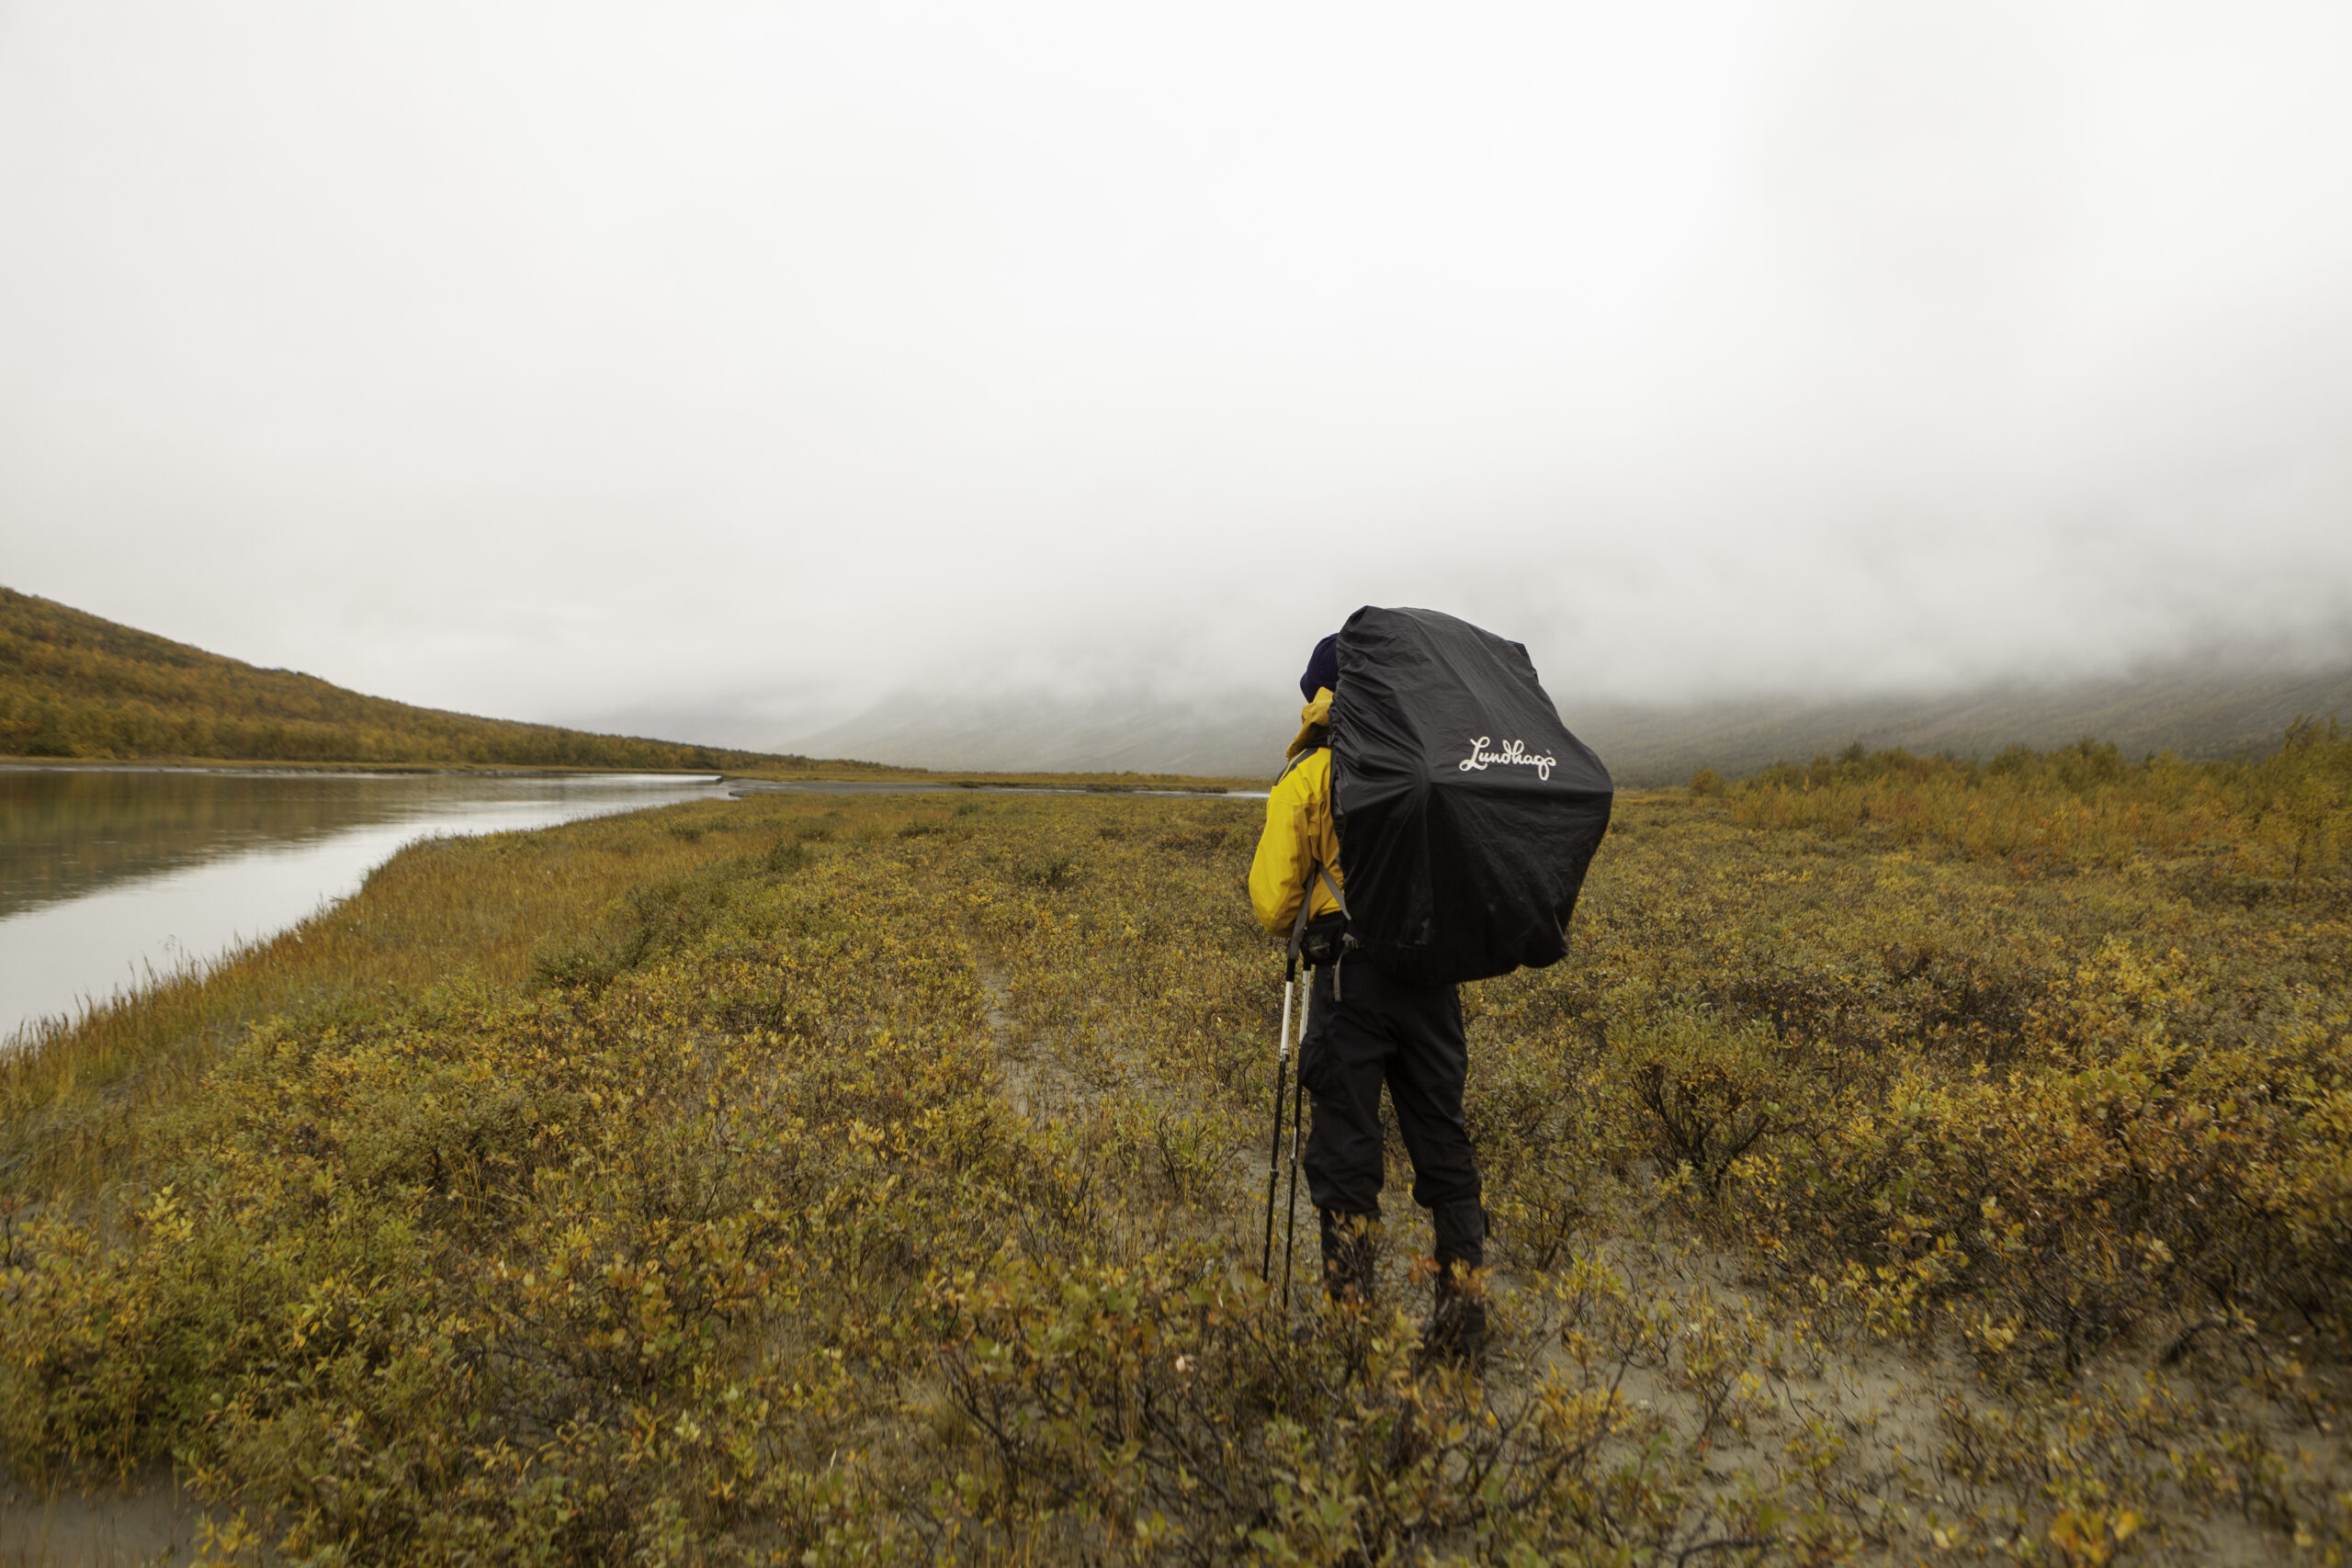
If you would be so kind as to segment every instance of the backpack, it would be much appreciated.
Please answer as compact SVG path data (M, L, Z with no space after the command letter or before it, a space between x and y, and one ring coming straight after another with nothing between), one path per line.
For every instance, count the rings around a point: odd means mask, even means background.
M1330 710L1333 802L1353 943L1385 971L1410 984L1452 984L1552 964L1566 954L1566 928L1611 814L1614 785L1600 760L1563 725L1523 647L1437 611L1363 606L1348 619L1337 641L1340 677Z

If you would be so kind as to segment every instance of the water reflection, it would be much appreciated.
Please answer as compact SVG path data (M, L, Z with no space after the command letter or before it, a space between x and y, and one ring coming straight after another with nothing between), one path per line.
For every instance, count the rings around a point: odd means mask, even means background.
M284 928L355 890L368 872L406 842L433 834L522 829L725 792L707 776L598 775L526 777L454 774L386 775L175 770L0 768L0 1042L40 1018L60 1015Z

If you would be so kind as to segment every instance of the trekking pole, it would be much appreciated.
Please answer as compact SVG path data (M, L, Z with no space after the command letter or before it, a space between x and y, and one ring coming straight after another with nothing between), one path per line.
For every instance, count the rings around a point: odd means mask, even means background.
M1273 1126L1270 1148L1263 1253L1261 1258L1261 1280L1271 1283L1271 1258L1274 1214L1274 1202L1281 1161L1283 1096L1286 1086L1293 996L1296 967L1295 957L1287 967L1284 980L1283 1014L1278 1037L1278 1065L1273 1103Z
M1274 1099L1273 1130L1270 1148L1263 1252L1261 1256L1261 1280L1270 1284L1275 1197L1282 1159L1283 1101L1291 1041L1292 1004L1302 945L1311 912L1314 878L1320 867L1318 863L1308 872L1293 923L1284 976L1283 1017L1278 1043L1278 1063ZM1290 1234L1295 1232L1295 1121L1294 1117L1294 1167ZM1286 1233L1285 1278L1285 1307L1288 1300L1289 1236ZM1301 1004L1299 1039L1303 1051L1305 1002ZM1306 996L1311 999L1311 968Z
M1300 1145L1304 1106L1303 1062L1305 1036L1307 1031L1307 1015L1311 1007L1312 983L1301 1000L1298 1037L1303 1071L1295 1079L1285 1239L1285 1255L1283 1293L1285 1312L1291 1304L1291 1280L1297 1213L1296 1203Z

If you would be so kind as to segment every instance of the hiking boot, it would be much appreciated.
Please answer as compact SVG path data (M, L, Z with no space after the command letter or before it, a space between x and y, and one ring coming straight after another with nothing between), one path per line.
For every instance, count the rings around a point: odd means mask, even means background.
M1435 1280L1431 1314L1421 1336L1420 1359L1424 1364L1439 1362L1476 1370L1483 1367L1487 1336L1487 1304L1457 1264L1443 1268Z
M1352 1301L1367 1305L1374 1300L1376 1280L1376 1257L1370 1227L1376 1216L1344 1213L1327 1209L1318 1210L1325 1286L1329 1297L1335 1303Z
M1474 1199L1433 1206L1430 1216L1436 1242L1436 1274L1431 1314L1421 1338L1421 1359L1476 1368L1483 1365L1487 1329L1486 1306L1480 1288L1473 1282L1473 1272L1482 1267L1486 1226L1483 1207Z

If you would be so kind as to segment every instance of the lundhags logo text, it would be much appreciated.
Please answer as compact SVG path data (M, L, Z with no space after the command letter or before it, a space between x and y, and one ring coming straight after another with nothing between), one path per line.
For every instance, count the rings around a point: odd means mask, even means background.
M1548 781L1550 771L1556 761L1555 756L1526 752L1523 741L1515 739L1504 742L1498 750L1487 750L1492 738L1482 736L1472 741L1470 756L1457 764L1459 771L1483 771L1490 765L1498 763L1533 766L1540 779Z

